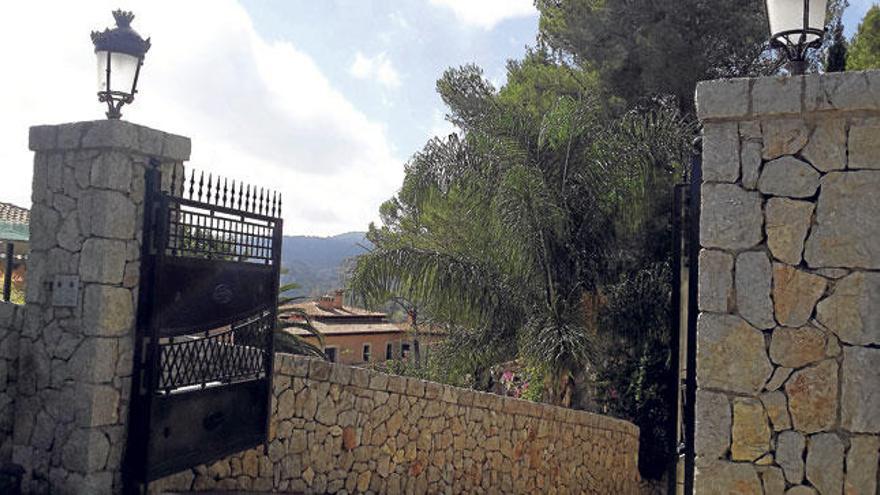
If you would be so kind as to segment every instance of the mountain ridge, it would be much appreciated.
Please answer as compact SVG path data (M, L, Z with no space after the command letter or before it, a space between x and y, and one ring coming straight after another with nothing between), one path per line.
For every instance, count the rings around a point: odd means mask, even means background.
M282 247L282 268L287 272L282 274L281 284L294 282L301 286L290 294L296 296L315 297L345 285L345 268L351 259L363 253L373 245L365 238L366 232L351 231L327 237L302 235L284 236Z

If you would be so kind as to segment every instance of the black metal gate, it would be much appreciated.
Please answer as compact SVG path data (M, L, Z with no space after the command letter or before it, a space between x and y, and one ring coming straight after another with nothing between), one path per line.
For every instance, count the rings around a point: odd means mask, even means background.
M192 172L188 179L172 171L168 193L159 188L164 180L157 162L146 171L142 263L128 439L125 464L126 491L136 491L139 485L267 442L273 361L273 332L276 318L282 235L281 195L247 186Z
M697 305L699 242L700 202L700 190L702 179L701 140L695 142L688 183L674 186L673 224L674 238L672 271L673 283L672 306L672 326L675 339L673 343L673 368L677 369L675 389L676 393L675 436L679 455L682 456L684 479L678 480L676 465L670 472L669 493L677 493L677 483L682 482L684 494L693 494L693 485L695 452L694 448L696 381L696 327L698 312ZM683 375L679 360L684 357Z

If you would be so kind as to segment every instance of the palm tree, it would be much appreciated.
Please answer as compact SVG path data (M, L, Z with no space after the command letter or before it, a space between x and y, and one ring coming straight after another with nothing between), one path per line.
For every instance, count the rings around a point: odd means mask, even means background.
M370 236L376 248L358 259L350 284L355 293L374 303L404 294L421 302L433 320L445 323L451 332L446 344L447 355L476 369L517 357L545 365L549 370L546 401L561 405L570 405L573 373L593 360L601 351L596 334L595 316L585 312L585 302L593 297L627 265L633 263L624 247L652 219L658 188L670 189L676 174L680 174L692 130L675 110L659 102L609 122L601 118L594 100L564 96L536 121L517 109L501 107L464 123L465 135L433 140L409 162L403 187L397 197L382 206L383 228L371 227Z
M305 311L290 304L304 298L300 297L285 296L285 294L300 287L294 283L290 283L279 287L279 294L276 327L274 332L275 350L279 352L302 355L326 359L324 351L324 336L313 326L310 316ZM318 346L287 330L292 328L305 330L318 340Z

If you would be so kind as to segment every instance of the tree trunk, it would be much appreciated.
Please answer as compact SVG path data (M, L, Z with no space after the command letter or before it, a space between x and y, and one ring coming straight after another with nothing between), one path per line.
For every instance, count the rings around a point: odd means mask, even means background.
M549 382L545 388L549 393L549 397L546 398L548 402L554 405L567 408L571 407L573 392L573 385L572 374L570 370L565 368L554 371L547 377Z
M413 337L413 343L414 359L416 368L420 368L421 364L421 351L419 337L419 332L417 320L417 310L414 306L410 314L412 323Z

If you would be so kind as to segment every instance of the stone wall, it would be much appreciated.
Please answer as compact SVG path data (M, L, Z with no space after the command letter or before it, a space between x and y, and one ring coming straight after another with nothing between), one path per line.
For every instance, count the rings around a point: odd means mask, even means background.
M240 490L321 493L565 493L628 494L639 492L639 478L637 466L638 429L630 423L594 414L540 404L310 359L281 354L276 357L275 391L268 454L259 448L167 478L152 485L151 490L235 491Z
M697 370L697 493L767 493L876 494L880 432L880 90L880 72L859 72L795 77L726 80L701 83L697 91L698 114L704 126Z
M120 468L124 445L130 382L143 217L144 171L151 158L159 159L165 169L183 164L190 152L190 140L121 121L108 120L31 128L30 147L35 152L30 233L29 271L23 322L18 340L12 461L25 469L23 489L28 493L108 493L120 491ZM59 298L65 291L70 298ZM64 287L55 286L62 279Z

